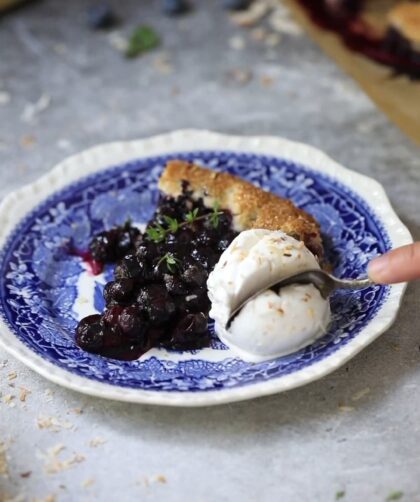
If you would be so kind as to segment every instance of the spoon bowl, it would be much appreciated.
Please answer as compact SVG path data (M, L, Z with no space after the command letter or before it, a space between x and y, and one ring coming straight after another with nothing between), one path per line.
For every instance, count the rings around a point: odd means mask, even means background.
M237 307L232 311L226 325L227 329L231 322L238 312L249 302L268 289L273 289L277 290L291 284L313 284L320 292L323 298L327 299L334 289L362 289L370 286L374 284L368 277L357 279L340 279L320 269L312 269L285 277L278 281L269 284L260 289L247 298Z

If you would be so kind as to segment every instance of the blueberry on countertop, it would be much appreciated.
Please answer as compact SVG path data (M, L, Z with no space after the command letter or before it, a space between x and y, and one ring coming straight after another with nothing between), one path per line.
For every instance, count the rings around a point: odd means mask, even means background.
M175 15L182 14L186 12L190 9L190 7L189 3L185 0L162 0L162 7L165 14L170 15Z
M97 3L90 6L87 10L87 21L90 28L97 29L102 29L111 28L117 24L117 18L113 11L107 3Z
M223 0L223 7L230 10L243 10L248 8L251 2L250 0Z

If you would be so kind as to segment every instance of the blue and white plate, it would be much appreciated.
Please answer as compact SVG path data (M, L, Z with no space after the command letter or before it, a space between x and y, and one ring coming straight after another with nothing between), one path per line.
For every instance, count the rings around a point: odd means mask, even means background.
M411 242L411 236L392 209L382 187L375 181L342 167L314 148L272 137L231 137L203 131L186 130L139 141L101 145L67 159L38 181L9 195L0 206L0 256L1 278L0 311L0 343L6 350L51 381L88 394L117 400L168 405L200 406L230 402L283 391L317 379L339 367L387 329L395 319L405 287L401 285L389 287L375 286L359 292L338 292L331 299L333 319L328 333L313 344L291 355L255 365L235 357L214 335L211 348L189 352L178 352L154 349L135 361L118 361L87 353L74 344L75 325L82 316L100 311L103 306L102 287L113 271L108 267L101 276L93 276L78 257L68 253L69 244L85 250L91 237L97 231L124 222L129 216L133 222L145 223L152 214L157 198L156 182L167 159L176 157L186 159L241 176L264 188L291 199L316 217L321 224L327 256L338 276L357 277L364 274L370 258L391 248Z

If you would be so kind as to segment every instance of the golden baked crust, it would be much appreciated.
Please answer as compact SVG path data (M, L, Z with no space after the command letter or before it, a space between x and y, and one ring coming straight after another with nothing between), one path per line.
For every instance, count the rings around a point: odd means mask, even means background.
M398 31L403 36L412 43L413 48L420 49L420 3L408 2L402 2L393 7L388 13L388 24Z
M177 198L182 192L182 180L188 181L194 199L203 198L204 204L209 207L213 206L216 199L221 208L230 210L233 215L234 230L240 231L253 228L262 228L270 230L281 230L294 237L305 242L306 246L321 259L323 251L319 227L315 219L303 210L296 207L290 200L282 198L270 192L265 191L258 187L238 177L225 172L219 172L180 160L170 160L167 164L160 177L158 185L160 190L166 194Z

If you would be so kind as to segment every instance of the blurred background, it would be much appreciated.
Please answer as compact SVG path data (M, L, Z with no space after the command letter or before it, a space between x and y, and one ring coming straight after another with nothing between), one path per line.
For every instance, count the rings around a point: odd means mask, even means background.
M223 0L196 0L189 3L191 8L169 16L167 4L177 4L160 0L136 0L112 1L106 4L76 0L64 2L53 0L33 0L0 16L0 156L2 165L0 195L23 182L36 177L66 155L100 142L135 138L184 127L207 128L231 133L281 135L321 147L349 167L376 175L384 165L404 164L408 170L415 161L413 145L380 113L366 96L304 33L281 1L242 2L251 7L243 11L228 10ZM126 57L130 39L139 27L149 29L136 57Z

